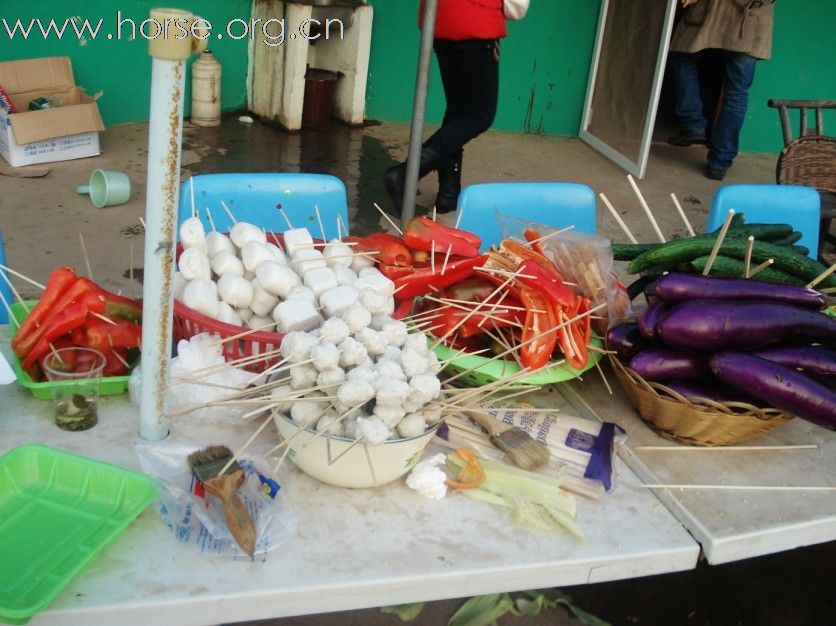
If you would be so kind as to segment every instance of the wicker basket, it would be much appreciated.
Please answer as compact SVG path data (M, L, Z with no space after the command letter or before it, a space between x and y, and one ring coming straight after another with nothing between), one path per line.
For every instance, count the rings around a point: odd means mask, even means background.
M626 367L610 354L610 362L630 402L650 428L665 438L690 445L707 446L718 446L738 444L774 429L790 420L792 416L779 409L756 407L747 403L720 403L705 399L700 403L694 403L673 390L661 384L647 381Z

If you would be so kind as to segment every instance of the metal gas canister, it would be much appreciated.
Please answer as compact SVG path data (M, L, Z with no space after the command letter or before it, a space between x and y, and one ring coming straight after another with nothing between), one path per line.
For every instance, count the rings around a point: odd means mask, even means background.
M206 50L192 63L192 97L191 122L198 126L216 126L220 124L221 97L221 65L210 51Z

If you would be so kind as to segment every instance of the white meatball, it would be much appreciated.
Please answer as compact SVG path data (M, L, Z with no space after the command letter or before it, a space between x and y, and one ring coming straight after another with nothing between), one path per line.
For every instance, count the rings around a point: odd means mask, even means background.
M423 398L425 403L431 401L439 396L441 389L441 384L439 379L435 375L422 374L410 378L409 385L413 391L419 394Z
M291 265L298 273L303 274L314 269L327 269L327 265L322 253L318 250L312 248L308 249L302 248L295 251L292 255Z
M302 299L293 299L277 303L271 316L277 321L280 332L307 331L313 330L318 327L323 320L312 303Z
M394 378L381 376L375 384L377 405L390 406L401 406L408 396L410 392L410 386L406 381L400 380Z
M336 264L331 268L334 272L339 285L353 285L357 278L356 273L347 266Z
M185 288L189 281L178 271L176 271L173 278L172 287L172 294L174 299L182 301L183 296L183 292Z
M363 345L352 337L348 337L339 344L338 348L340 352L339 366L344 367L348 367L360 364L368 357L368 353Z
M281 385L270 390L270 398L271 402L276 402L280 403L276 407L277 410L282 413L288 413L295 402L294 391L290 385Z
M401 381L406 381L406 376L400 365L396 362L388 359L383 358L378 360L375 367L381 378L392 378ZM405 393L403 397L407 397Z
M351 257L351 269L358 272L364 268L373 266L375 264L374 257L370 256L356 254Z
M338 282L335 273L330 267L312 269L305 272L303 278L303 283L313 291L317 298L324 292L338 286Z
M275 322L271 318L260 316L253 314L245 323L246 327L253 330L257 329L266 331L270 331L275 326Z
M336 345L329 343L321 343L312 347L310 356L313 360L313 366L320 372L336 369L339 367L340 352Z
M368 383L360 381L347 381L338 388L336 395L339 401L344 405L351 407L363 404L374 398L375 394L374 388Z
M333 239L324 246L323 254L329 267L334 268L339 265L348 268L351 264L353 251L350 246L343 243L338 239Z
M336 368L322 371L318 374L316 382L317 386L329 387L338 386L347 380L346 372L342 369L338 367Z
M381 330L388 339L389 343L397 347L402 347L409 333L407 325L403 322L399 320L393 320L391 319L384 323Z
M284 253L278 245L269 242L265 244L265 245L270 252L272 256L272 260L279 264L284 266L288 265L287 259Z
M240 308L246 308L250 307L253 297L254 290L251 282L235 274L224 274L218 281L218 289L221 299L233 306Z
M343 311L340 316L348 325L352 333L356 333L368 326L371 320L371 315L368 310L358 303L355 303Z
M424 419L427 424L434 424L440 420L442 416L443 409L441 405L435 404L430 404L425 406L422 410L422 415Z
M238 276L243 276L245 271L243 263L238 258L235 254L225 250L214 253L210 260L210 266L213 273L217 276L222 276L228 274L234 274Z
M343 319L337 317L333 317L325 320L320 329L321 333L320 336L322 341L331 343L338 345L350 335L350 329L348 325Z
M254 314L251 309L246 308L244 309L238 309L237 312L241 319L244 323L248 322L253 316Z
M358 419L368 417L361 413L359 416L352 415L342 420L343 430L343 436L349 439L353 440L357 439L359 435L358 426Z
M390 428L394 428L401 419L403 419L406 414L405 410L401 407L397 406L376 404L373 411L373 414L380 419Z
M230 230L229 236L232 242L239 248L243 248L246 243L250 241L256 241L262 243L266 243L266 235L262 229L250 223L244 222L237 222Z
M269 315L278 302L278 298L264 289L255 277L251 282L253 293L250 308L256 315L263 316Z
M387 296L378 292L373 289L367 287L360 290L360 302L372 315L391 315L394 311L394 300L391 296Z
M359 277L355 283L355 287L362 292L362 289L369 288L384 296L391 297L394 295L395 283L385 276L374 267L361 270Z
M407 348L402 351L400 361L401 366L408 379L417 375L426 373L428 366L428 359L426 354L422 354L411 348Z
M368 354L373 357L382 355L385 349L388 344L384 335L367 327L363 327L353 335L357 340L361 342L366 349Z
M240 316L235 309L222 300L219 304L219 311L216 319L222 322L236 326L243 326L243 322Z
M293 255L299 250L304 249L312 249L313 239L307 229L303 228L288 229L283 234L284 246L288 254Z
M402 357L402 350L395 346L388 344L381 358L387 359L395 362L399 364Z
M204 227L200 219L196 217L190 217L181 223L179 229L180 240L184 248L198 248L203 254L207 254L206 236Z
M422 414L420 413L408 413L397 425L397 431L400 436L404 438L408 438L417 437L423 434L427 430L427 425Z
M373 315L370 327L378 331L382 331L385 324L394 321L392 317L388 315Z
M274 254L266 243L254 240L245 243L241 249L241 259L246 270L254 272L261 263L265 261L269 261L276 263ZM281 265L280 261L278 264Z
M410 333L406 338L404 342L404 348L411 348L421 354L427 354L429 351L427 336L422 332L417 332L413 333Z
M223 233L213 231L206 234L206 251L207 255L210 259L219 252L224 251L231 253L232 255L236 255L237 249L228 236Z
M359 292L353 287L349 285L342 285L325 291L320 297L319 302L324 308L326 317L337 317L344 311L357 302L359 297Z
M294 365L289 368L291 382L291 386L295 389L308 389L314 387L316 383L318 372L311 364L303 364L301 365Z
M190 281L199 278L206 280L211 280L211 268L209 260L205 253L198 248L187 248L181 254L178 261L178 268L185 279Z
M362 381L374 385L379 376L378 372L373 367L366 365L360 365L349 370L346 374L346 379L350 381Z
M304 285L297 285L291 289L286 299L289 300L298 299L306 301L312 304L314 307L318 307L318 303L317 296L311 288Z
M412 390L407 398L403 403L402 408L407 413L420 412L426 404L421 395L414 390Z
M357 423L357 433L358 437L367 442L374 445L385 442L392 434L389 428L379 419L375 417L358 418Z
M293 403L290 412L290 417L296 424L304 428L311 427L315 425L318 418L323 409L319 403L307 401L297 401Z
M339 437L344 435L343 424L339 419L339 416L334 412L328 412L319 419L316 425L316 432L325 432L330 435Z
M215 285L206 279L197 278L190 281L185 287L183 291L183 302L186 306L206 315L211 317L216 318L218 314L220 305L215 290Z
M431 374L437 375L443 368L436 353L430 350L427 356L427 372Z
M309 359L313 347L318 343L317 339L303 332L290 332L284 336L280 348L280 352L283 358L293 363L297 363Z
M263 261L256 269L255 275L258 279L261 286L267 291L272 294L286 299L294 286L301 285L301 280L298 274L288 267L281 266L273 261Z

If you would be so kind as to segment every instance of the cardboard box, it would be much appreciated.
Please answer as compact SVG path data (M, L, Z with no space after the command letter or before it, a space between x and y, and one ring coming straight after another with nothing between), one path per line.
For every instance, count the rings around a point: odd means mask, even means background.
M96 102L75 84L69 57L44 58L0 63L0 85L6 90L17 112L11 115L0 106L0 154L13 166L19 166L76 159L100 154L98 134L104 127ZM29 101L39 97L62 100L64 105L44 110L28 111Z

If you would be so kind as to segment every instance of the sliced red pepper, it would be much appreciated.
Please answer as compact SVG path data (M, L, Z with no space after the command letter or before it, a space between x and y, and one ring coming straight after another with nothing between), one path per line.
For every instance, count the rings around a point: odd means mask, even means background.
M533 250L540 255L544 255L544 250L539 242L542 238L541 234L536 229L530 228L524 229L523 235L531 248Z
M544 366L549 362L557 342L556 332L546 332L555 326L556 316L552 305L547 298L537 291L524 287L520 292L522 303L527 308L526 319L522 335L522 344L519 350L520 361L525 368L534 370Z
M479 254L478 250L481 245L481 238L471 233L444 225L422 216L411 220L404 229L403 241L406 245L416 250L434 251L440 254L446 254L449 248L451 254L464 257L474 257Z
M96 318L88 318L86 329L87 341L86 346L102 351L112 347L123 348L139 348L141 343L141 325L127 320L115 320L115 325Z
M382 233L373 233L365 237L355 237L349 236L342 238L345 243L357 243L357 250L363 252L379 252L375 259L382 265L397 266L408 266L412 264L412 255L402 239L389 234L380 232Z
M495 288L489 280L483 277L476 276L459 282L451 286L444 290L443 296L448 298L466 301L476 302L480 302L488 298Z
M78 278L72 267L57 267L49 277L44 292L38 302L27 315L11 342L12 347L18 356L25 356L37 339L32 337L43 324L44 319L61 296ZM17 348L24 343L25 349Z
M436 266L434 273L431 267L418 269L413 273L395 280L396 294L400 299L404 299L426 294L434 289L441 289L458 282L473 275L475 268L481 266L487 258L483 255L461 259L447 264L444 274L441 273L441 266Z
M580 370L587 366L588 360L588 347L591 334L591 317L587 315L582 318L561 329L560 340L561 348L568 364L573 367ZM589 299L582 296L578 296L574 305L567 314L569 319L588 312L590 304ZM571 345L569 338L571 334Z
M531 259L545 267L556 269L554 265L548 258L525 245L513 239L505 239L500 242L499 253L512 261L516 268L525 260Z
M105 363L102 374L104 377L121 376L126 374L128 370L123 362L119 357L127 361L128 353L128 349L124 348L110 348L103 351L105 358Z
M567 308L574 307L576 297L573 291L563 283L562 279L554 267L545 267L533 259L525 259L519 266L520 275L517 279L520 283L528 287L539 291L549 299L553 305Z
M113 293L99 287L101 295L104 297L104 315L110 318L117 318L134 321L138 322L142 320L142 305L141 301Z
M401 266L393 265L387 265L381 263L378 267L379 271L385 276L391 280L396 280L396 279L407 275L415 271L415 268L410 265Z

